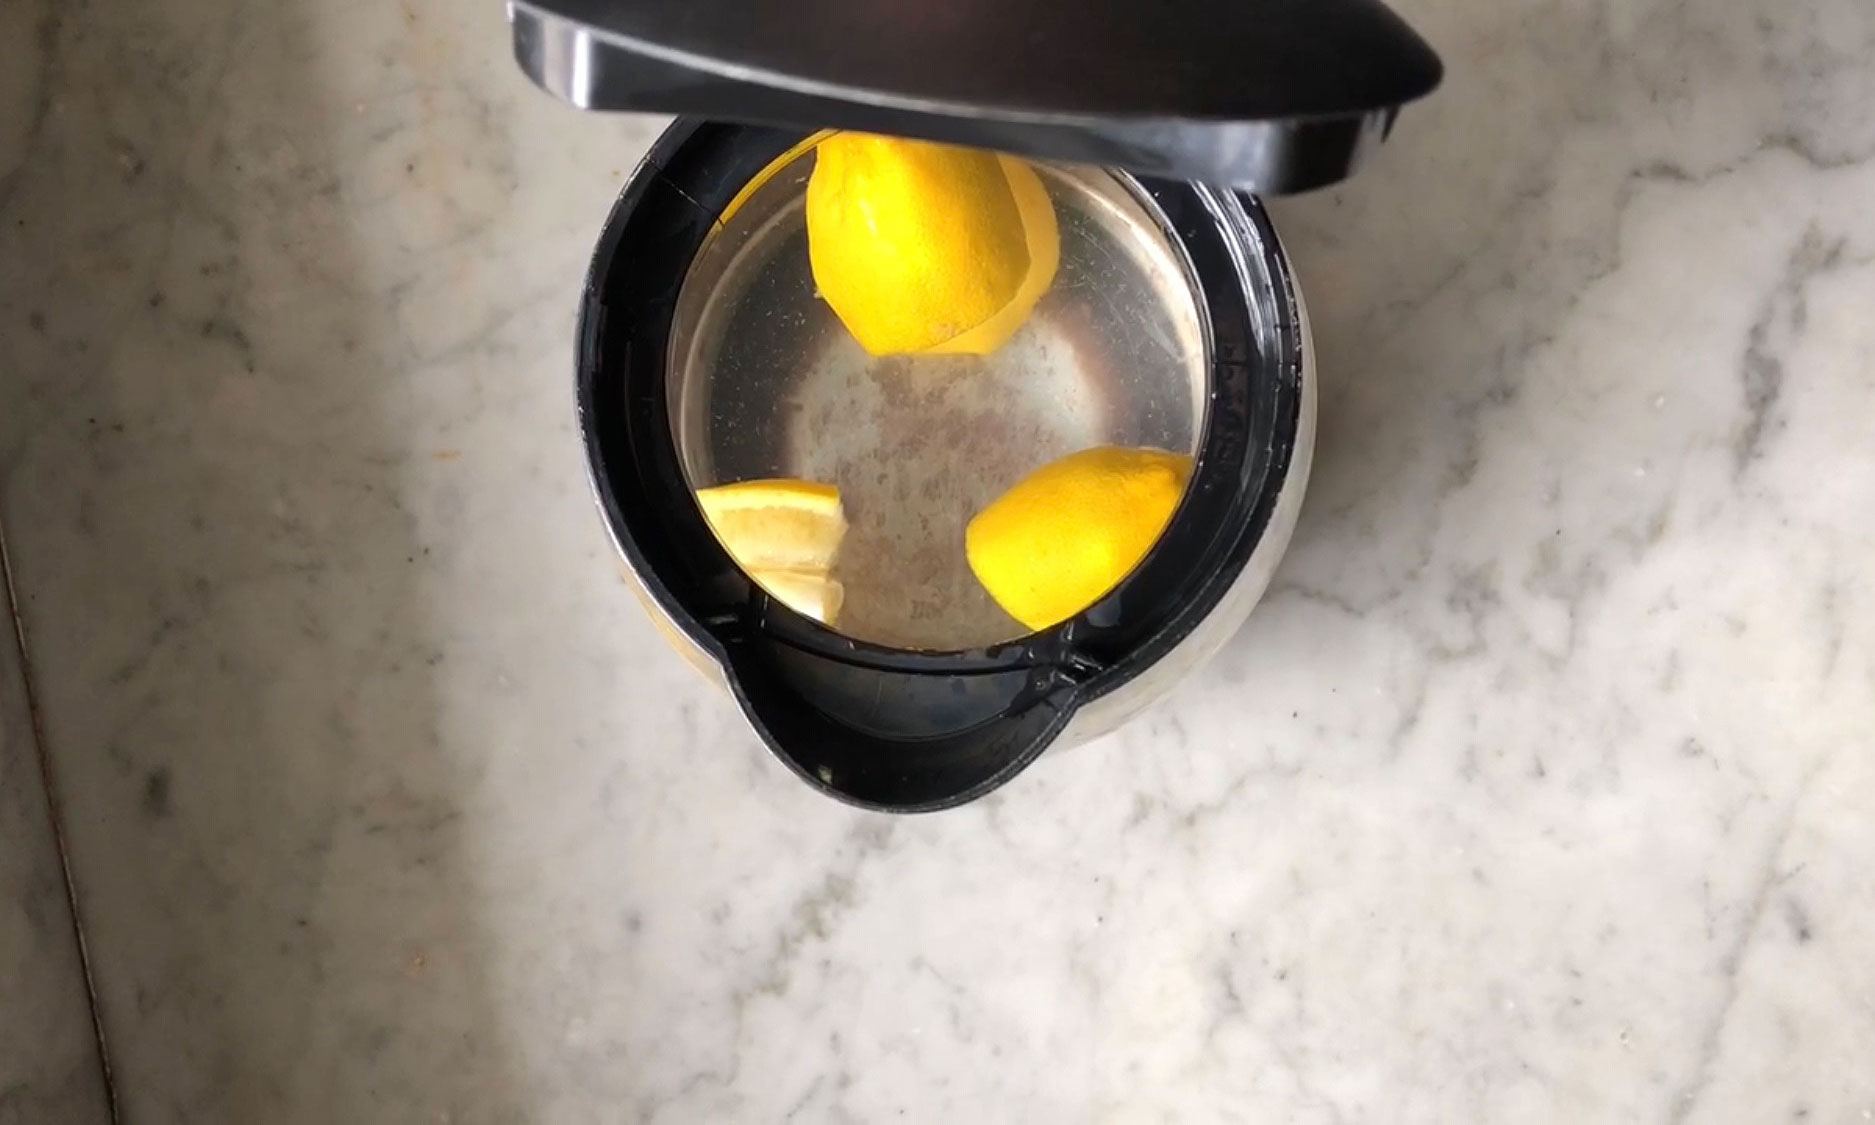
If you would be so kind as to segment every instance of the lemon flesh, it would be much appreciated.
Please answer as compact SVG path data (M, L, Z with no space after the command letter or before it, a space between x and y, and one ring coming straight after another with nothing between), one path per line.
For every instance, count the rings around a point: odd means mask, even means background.
M708 523L735 562L770 595L797 612L826 624L832 625L844 600L844 587L829 575L848 527L837 487L794 479L767 479L700 489L695 493Z
M1043 466L1012 487L971 520L966 529L966 557L979 582L1004 610L1031 630L1042 630L1071 618L1106 594L1140 563L1166 527L1183 494L1192 466L1192 458L1156 449L1104 446L1083 450Z
M844 601L844 586L824 573L820 572L764 568L749 572L752 578L772 596L797 612L825 624L834 624Z
M1052 203L1037 173L1020 159L967 148L856 133L836 133L819 143L805 201L810 264L818 291L856 339L870 354L990 354L1024 323L1053 280L1059 264L1059 230Z

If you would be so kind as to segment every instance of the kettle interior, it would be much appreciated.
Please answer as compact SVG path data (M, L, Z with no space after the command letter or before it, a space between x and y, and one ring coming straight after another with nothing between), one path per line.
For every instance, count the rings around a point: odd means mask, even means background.
M680 639L713 663L764 742L807 783L852 804L912 812L963 803L1008 781L1055 740L1082 706L1146 684L1165 691L1167 663L1229 593L1257 551L1281 550L1263 534L1292 479L1303 401L1305 331L1287 261L1259 203L1228 191L1087 166L1039 167L1061 223L1061 272L1025 327L994 355L896 361L867 356L814 294L801 207L816 137L798 131L680 118L628 182L599 242L583 298L578 364L579 415L596 496L631 575ZM1009 616L970 575L955 528L1034 466L1094 445L1145 446L1193 457L1186 492L1155 546L1117 586L1068 621L1034 632ZM760 477L831 481L847 500L851 528L836 571L848 594L832 627L797 613L740 570L699 509L697 490Z

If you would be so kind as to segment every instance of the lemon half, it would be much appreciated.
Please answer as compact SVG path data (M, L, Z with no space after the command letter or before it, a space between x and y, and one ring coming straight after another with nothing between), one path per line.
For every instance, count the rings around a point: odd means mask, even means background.
M1003 609L1031 630L1042 630L1069 619L1106 594L1140 563L1164 530L1181 499L1192 468L1192 458L1156 449L1103 446L1081 451L1042 466L1007 491L969 522L965 535L967 559L978 580Z
M871 354L988 354L1003 344L1025 322L1054 279L1059 263L1059 230L1053 206L1037 172L1021 159L973 149L858 133L836 133L819 143L805 201L810 263L817 289L860 344Z

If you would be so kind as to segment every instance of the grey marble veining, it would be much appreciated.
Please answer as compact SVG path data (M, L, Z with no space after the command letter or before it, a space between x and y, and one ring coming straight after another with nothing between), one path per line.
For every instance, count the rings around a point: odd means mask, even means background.
M0 568L0 1125L63 1125L105 1121L108 1113L105 1085L62 870L56 846L4 573ZM0 7L0 207L19 178L44 87L44 41L36 32L41 11L33 4ZM10 365L0 363L0 415L10 415ZM6 462L0 461L0 491L6 487ZM0 336L10 335L19 325L7 323ZM0 528L0 558L5 555L5 535Z
M1112 738L1046 761L979 806L898 822L829 805L774 766L725 702L664 649L622 585L583 487L568 391L571 309L598 223L655 122L582 117L529 90L509 61L499 5L174 3L4 10L41 45L0 181L0 486L120 1091L132 1121L1616 1120L1857 1122L1875 1118L1875 642L1875 443L1875 11L1861 1L1401 3L1448 59L1449 80L1353 184L1276 208L1315 314L1325 396L1315 478L1290 557L1246 630L1164 706Z
M23 678L4 589L0 585L0 1125L70 1125L107 1120L105 1087L72 921L52 831Z

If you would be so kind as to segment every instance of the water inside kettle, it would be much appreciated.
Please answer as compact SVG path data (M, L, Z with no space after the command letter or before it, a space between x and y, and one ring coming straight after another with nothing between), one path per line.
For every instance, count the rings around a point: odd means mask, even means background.
M964 554L964 528L975 515L1033 470L1068 454L1099 445L1141 446L1194 454L1204 427L1208 339L1190 270L1146 192L1130 179L1094 168L1038 166L1060 224L1060 265L1052 286L1022 328L989 356L870 356L817 295L809 265L803 200L813 155L805 150L784 161L744 196L694 261L680 295L668 368L673 431L689 482L696 489L763 478L794 478L837 486L849 525L831 574L845 588L836 628L851 637L894 647L937 651L973 648L1015 639L1030 631L998 607L974 576Z

